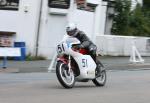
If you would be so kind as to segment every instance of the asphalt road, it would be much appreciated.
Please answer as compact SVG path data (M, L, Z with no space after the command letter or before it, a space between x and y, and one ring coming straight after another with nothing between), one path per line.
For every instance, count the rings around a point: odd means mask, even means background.
M135 71L108 71L107 73L107 77L108 79L106 85L103 87L95 87L92 82L84 83L76 83L75 87L72 89L64 89L58 82L56 78L54 73L1 73L0 76L0 103L150 103L150 70L141 70L137 71L133 70Z

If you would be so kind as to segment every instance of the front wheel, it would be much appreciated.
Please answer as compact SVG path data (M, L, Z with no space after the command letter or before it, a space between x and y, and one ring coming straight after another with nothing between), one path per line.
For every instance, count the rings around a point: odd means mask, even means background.
M59 81L62 86L66 88L72 88L74 86L75 82L75 77L73 72L71 68L70 72L68 69L68 65L63 63L63 62L58 61L56 65L56 74Z
M98 86L104 86L106 82L106 70L102 70L100 74L101 75L96 78L92 80L95 85Z

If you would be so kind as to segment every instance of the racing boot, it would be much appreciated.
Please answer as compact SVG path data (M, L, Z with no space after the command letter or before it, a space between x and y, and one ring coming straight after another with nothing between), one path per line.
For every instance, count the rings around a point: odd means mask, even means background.
M97 77L101 75L101 65L99 64L97 64L96 71L96 75Z

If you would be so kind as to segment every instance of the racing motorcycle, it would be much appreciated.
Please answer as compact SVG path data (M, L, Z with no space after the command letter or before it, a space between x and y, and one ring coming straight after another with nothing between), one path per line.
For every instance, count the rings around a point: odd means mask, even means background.
M58 80L63 87L67 88L71 88L74 86L75 82L87 82L91 80L97 86L104 86L106 82L106 71L102 63L101 62L95 63L95 62L89 54L88 56L88 50L84 49L77 49L76 46L79 45L80 45L80 41L76 38L68 36L65 36L61 42L57 45L57 56L56 69L56 73ZM98 69L100 70L98 73Z

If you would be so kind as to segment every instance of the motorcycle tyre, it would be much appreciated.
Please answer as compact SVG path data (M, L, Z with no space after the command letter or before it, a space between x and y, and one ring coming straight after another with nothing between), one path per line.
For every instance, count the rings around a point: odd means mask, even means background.
M106 83L107 76L106 75L106 70L102 70L104 71L101 71L101 73L104 77L105 75L103 82L100 82L96 79L98 78L100 77L98 77L92 80L92 82L97 86L104 86Z
M64 62L58 61L56 65L56 75L58 79L58 80L62 86L68 89L72 88L74 86L75 82L75 76L74 79L73 83L69 85L66 83L64 81L61 76L60 71L61 67L60 69L61 64L63 66L67 64L62 63Z

